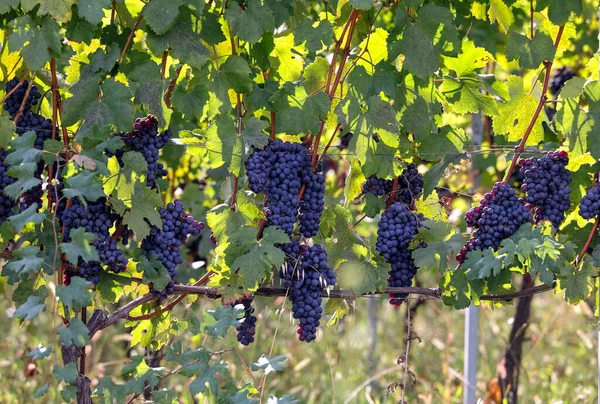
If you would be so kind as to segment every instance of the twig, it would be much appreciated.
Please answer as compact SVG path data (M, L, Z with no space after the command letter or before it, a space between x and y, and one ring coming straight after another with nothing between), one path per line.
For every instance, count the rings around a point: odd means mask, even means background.
M325 88L327 93L330 94L330 86L333 73L337 60L337 55L340 49L343 42L344 37L350 25L352 20L356 18L358 14L358 10L354 9L349 16L347 21L338 40L336 42L336 46L334 50L330 68L328 74L327 80Z
M85 368L86 358L86 351L85 344L81 349L80 363L80 367L79 372L81 375L85 375L85 371L86 367ZM85 326L86 322L87 324L87 309L88 308L84 307L81 310L81 320Z
M275 111L271 111L270 116L270 138L273 140L275 140L276 134L276 113Z
M554 61L544 61L545 73L543 85L537 107L523 136L521 141L515 150L514 156L504 178L507 182L512 174L519 158L525 147L526 142L534 127L546 101L546 94L548 87L551 70ZM559 28L556 39L554 43L555 48L558 48L564 29L564 25Z
M116 1L114 0L112 2L111 14L110 21L111 26L113 24L114 24L115 19L116 5Z
M32 75L30 82L25 92L24 97L22 101L19 109L13 120L14 124L16 125L19 119L22 115L24 111L30 92L33 86L33 83L35 79L36 74L35 71Z
M144 315L136 316L127 316L128 321L138 321L150 319L159 315L167 311L171 310L180 302L184 299L187 294L183 293L171 302L164 307L156 311ZM213 273L212 271L208 271L203 277L193 284L193 286L199 286L205 284Z
M352 229L365 219L367 216L366 214L362 214L364 215L360 217L362 218L360 218L353 224L348 228L351 229Z
M143 14L140 14L133 27L128 37L125 45L123 49L117 62L119 64L121 64L125 54L130 44L139 24L143 18Z
M530 0L530 37L533 41L534 33L534 11L533 0Z
M335 79L329 93L331 99L334 96L338 85L342 76L346 61L350 52L350 48L351 44L352 36L355 26L357 20L359 15L357 10L353 10L349 18L350 25L348 31L346 42L338 70L337 70Z
M317 166L320 164L324 156L327 152L331 146L333 140L336 136L337 132L341 130L342 129L342 125L343 124L339 123L336 128L330 139L319 157L317 164ZM318 150L315 151L318 152Z
M400 403L405 404L405 393L407 384L407 380L409 371L408 363L409 357L410 343L412 339L411 336L412 328L411 319L411 315L410 304L407 307L407 333L405 354L403 359L404 373L403 381L402 392Z
M175 87L181 71L183 67L183 64L176 69L176 74L174 78L170 81L169 87L168 87L166 96L165 103L168 108L171 108L171 105L172 95L174 91Z
M578 255L575 261L575 265L578 265L583 257L584 257L593 240L594 237L600 224L600 217L597 217L594 223L586 241L582 249Z
M399 178L397 175L393 180L391 193L386 205L388 207L395 203L396 201L396 196L398 188Z
M10 92L7 93L0 101L0 105L4 103L12 94L20 88L28 76L29 76L30 72L31 71L27 70L23 77Z
M162 81L163 80L165 79L165 74L166 68L169 51L168 49L163 52L161 64L161 71L160 75Z

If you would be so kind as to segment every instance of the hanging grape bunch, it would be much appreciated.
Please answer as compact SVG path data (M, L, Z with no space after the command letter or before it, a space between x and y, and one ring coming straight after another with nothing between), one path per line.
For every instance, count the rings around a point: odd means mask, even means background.
M249 186L252 191L258 193L263 193L265 197L264 209L268 220L268 225L277 227L291 235L297 219L299 219L300 232L306 237L311 237L317 234L324 203L325 180L321 173L313 171L309 151L303 144L283 142L280 140L270 141L264 150L255 150L246 162L246 168ZM301 188L305 189L299 202L299 196Z
M557 230L565 217L565 212L570 208L570 190L568 186L571 181L571 172L565 168L569 161L567 152L563 151L558 152L548 152L544 157L539 159L535 157L524 159L519 162L524 178L521 188L526 194L525 201L535 208L535 223L545 220L549 220Z
M300 320L297 332L301 341L312 342L316 337L316 331L319 326L322 313L321 305L322 301L321 293L328 287L336 285L336 273L328 264L328 257L326 251L318 244L309 246L295 241L279 246L286 255L286 262L279 273L283 281L284 287L289 288L288 296L292 303L293 318Z
M168 294L173 293L173 286L177 267L184 262L181 256L181 246L189 236L197 236L204 227L204 224L195 220L190 214L186 212L181 201L175 200L159 210L162 222L162 229L152 225L150 233L142 242L141 246L149 259L155 254L159 261L164 265L168 272L171 279L165 290L155 292L162 298L166 298Z
M252 306L253 299L249 298L244 298L232 303L233 307L240 305L243 307L242 317L237 319L241 322L237 328L237 339L242 345L247 346L254 342L254 337L256 330L256 326L257 318L253 314L255 310Z
M497 182L489 193L485 194L479 205L471 209L466 213L465 218L468 226L476 229L473 235L457 256L458 263L463 263L467 253L474 250L497 249L502 240L509 237L517 231L521 225L532 221L532 216L530 208L523 200L518 198L508 183L504 182Z
M161 133L158 130L158 119L151 114L144 118L136 118L134 125L134 131L125 133L121 132L114 135L123 139L126 147L118 150L114 154L119 160L121 166L123 166L122 157L126 151L136 151L142 154L148 165L146 184L151 187L156 187L156 181L168 175L162 163L158 163L160 150L168 143L172 136L172 131L169 129ZM107 156L112 156L112 153L106 151Z
M408 209L406 205L400 202L396 202L387 209L381 216L378 228L377 236L376 249L383 258L392 266L388 278L388 285L391 287L408 287L412 286L412 281L418 269L415 265L412 256L412 250L408 248L410 243L418 232L418 229L426 219L420 214L416 214ZM390 294L390 304L396 306L400 306L407 296L406 294Z
M557 100L561 90L567 81L575 77L575 74L570 67L562 67L555 70L552 74L549 80L548 84L548 88L552 96L552 98L555 102ZM556 107L554 105L545 107L545 110L549 120L552 120L556 113Z
M400 201L413 209L415 202L419 199L422 194L424 184L422 175L418 171L416 165L411 163L406 165L404 172L398 178L396 198ZM362 195L369 193L378 197L387 196L391 196L393 185L393 180L380 179L374 176L370 176L362 187Z
M591 219L600 216L600 186L596 184L588 190L581 200L579 206L579 215L585 219Z
M4 109L9 113L12 120L18 118L16 122L16 133L20 136L30 131L34 131L36 135L34 143L34 147L39 150L43 149L45 141L52 138L52 122L40 115L33 112L32 107L38 104L41 95L36 86L24 80L20 87L15 90L12 95L8 97L4 104ZM43 188L41 184L25 192L19 199L20 210L25 210L37 202L38 210L41 206L41 201L43 194ZM12 90L19 84L19 79L15 77L6 84L6 90L8 94ZM33 176L37 179L41 180L44 169L44 163L40 161ZM61 140L57 128L54 133L56 139ZM22 113L18 115L22 105L23 106Z
M0 225L5 221L13 214L12 210L16 205L16 201L4 193L4 189L15 182L15 179L7 175L7 173L10 168L11 167L4 162L8 154L4 149L0 149L0 186L2 191L0 193Z

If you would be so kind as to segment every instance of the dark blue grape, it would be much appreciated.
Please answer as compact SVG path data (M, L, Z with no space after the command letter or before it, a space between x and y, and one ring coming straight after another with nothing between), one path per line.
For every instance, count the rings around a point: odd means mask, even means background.
M25 79L21 86L9 97L5 101L3 108L10 114L13 120L19 110L21 105L28 87L29 87L29 81ZM35 85L33 85L30 91L24 107L24 112L30 111L33 105L37 105L38 101L41 97L41 94ZM6 83L6 92L7 94L14 89L19 82L21 80L15 77Z
M370 176L362 187L362 194L366 194L369 193L375 196L380 197L390 194L392 190L393 181L391 180L380 179L374 176Z
M549 220L553 224L555 228L558 228L565 218L565 212L570 208L570 190L568 186L571 181L571 172L565 168L568 163L568 154L564 151L559 152L550 152L545 156L540 159L534 157L520 161L521 170L524 177L521 188L526 194L525 201L530 204L537 207L535 214L535 223L545 220Z
M97 238L92 244L96 249L99 256L100 262L94 261L87 262L80 259L78 263L79 270L76 274L94 283L98 282L98 276L103 264L112 271L118 273L126 270L127 260L124 256L122 250L118 248L117 241L111 238L110 231L118 217L107 204L106 198L102 198L97 201L89 203L85 207L79 200L74 199L71 206L63 211L60 215L64 230L63 238L65 242L70 242L71 238L70 234L71 230L82 227L86 232L94 234Z
M300 219L300 230L305 237L311 237L317 234L324 202L324 177L319 173L315 173L311 167L311 158L308 150L303 144L283 142L279 140L270 141L264 150L255 150L247 161L246 165L249 187L255 192L265 194L264 208L269 226L276 226L291 235L298 216ZM301 202L297 199L302 185L306 186Z
M422 175L418 172L416 164L407 164L405 171L398 177L398 182L396 195L398 200L412 208L422 194L424 183ZM380 179L374 176L370 176L362 187L362 195L369 193L375 196L380 197L387 196L391 194L393 187L393 180Z
M596 217L600 215L600 186L595 186L588 190L581 200L579 206L579 215L585 219L591 219Z
M575 73L568 67L562 67L555 70L552 74L549 80L548 88L550 92L553 96L557 96L560 92L560 91L567 81L575 77Z
M146 182L147 186L156 187L156 181L166 176L168 172L159 161L160 150L167 144L172 136L172 131L169 129L161 133L158 130L158 119L149 114L146 118L137 118L134 124L134 131L125 133L118 133L112 136L118 136L122 138L127 148L142 154L147 163L148 167ZM120 149L114 153L122 167L123 163L121 159L126 150ZM107 152L107 155L112 156L113 154Z
M247 346L253 342L254 342L254 336L256 331L256 327L257 317L253 315L255 310L252 306L252 299L242 299L232 304L234 307L239 305L243 305L243 310L242 317L237 319L241 322L237 328L237 339L242 345Z
M469 210L464 217L468 226L476 228L473 236L457 256L458 263L464 262L467 252L474 250L497 249L502 241L515 233L521 225L532 221L532 216L530 206L516 196L515 192L507 182L497 182L489 193L485 194L479 205Z
M0 192L0 224L7 220L13 213L13 209L16 205L16 201L12 198L5 194L3 191L6 187L14 183L16 180L8 175L7 173L10 168L11 167L4 163L8 153L4 149L0 149L0 189L2 189L2 192Z
M418 232L419 228L426 219L420 214L416 214L409 209L403 202L396 202L387 209L382 215L379 223L377 236L376 249L383 258L392 266L388 278L388 283L390 287L410 287L412 284L412 280L417 270L411 255L412 251L408 246ZM390 294L390 304L397 306L401 305L406 299L407 294Z
M198 235L204 226L185 211L182 201L176 200L158 211L162 220L162 229L152 225L150 233L142 242L141 248L146 252L147 258L151 258L152 255L156 255L158 259L166 268L172 280L167 287L166 293L172 293L177 266L183 263L180 247L190 235L194 236ZM161 297L166 297L165 291L159 292Z
M302 245L295 241L279 246L286 255L286 262L280 272L285 288L289 288L288 295L292 303L292 312L294 317L300 321L297 332L301 341L310 342L316 338L316 331L320 323L322 312L321 305L322 301L321 292L327 287L336 285L336 273L328 264L327 252L318 243L312 246Z

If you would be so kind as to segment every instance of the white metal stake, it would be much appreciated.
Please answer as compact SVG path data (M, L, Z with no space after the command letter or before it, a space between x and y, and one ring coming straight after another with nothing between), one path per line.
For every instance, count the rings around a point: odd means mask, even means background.
M479 308L472 303L467 309L465 314L464 347L464 393L463 398L464 404L476 404L476 386L478 355L478 337L479 315ZM471 137L473 146L476 150L480 149L483 141L483 118L481 112L472 115L471 130ZM474 175L474 189L478 188L480 184L480 174Z
M464 404L476 404L476 381L477 373L478 351L478 336L479 314L479 307L472 304L466 309L465 320L464 358L464 377L465 381L464 392Z

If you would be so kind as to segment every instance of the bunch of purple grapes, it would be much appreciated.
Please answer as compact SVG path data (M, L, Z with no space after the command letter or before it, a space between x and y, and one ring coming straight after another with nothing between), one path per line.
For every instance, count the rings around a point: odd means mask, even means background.
M382 215L379 223L377 236L376 249L383 258L392 266L388 278L388 283L390 287L410 287L418 268L416 267L412 258L412 250L408 247L425 219L421 214L416 214L410 211L406 205L400 202L396 202L387 209ZM401 305L408 295L404 294L390 294L390 304L397 306Z
M0 149L0 189L3 191L0 191L0 224L7 220L13 214L12 211L16 204L15 200L4 193L4 189L8 186L14 183L16 180L8 175L7 173L10 168L11 167L4 163L8 153L4 149Z
M468 252L475 250L497 249L502 241L515 233L521 225L532 221L532 216L530 208L523 200L518 198L507 182L497 182L490 192L486 194L478 206L471 209L466 213L465 218L468 226L476 228L472 237L457 256L458 263L463 263Z
M579 206L579 215L585 219L591 219L596 217L600 215L600 186L597 185L590 189L589 189L581 200Z
M321 305L322 301L321 293L326 287L336 285L336 273L328 264L327 252L318 244L310 246L293 241L279 246L286 255L286 261L280 272L284 287L289 289L288 295L292 303L292 312L294 317L300 321L297 332L301 341L312 342L316 337L316 331L319 326L322 313Z
M63 224L63 234L65 242L71 242L71 230L78 228L84 228L86 232L94 234L97 238L92 244L97 250L100 260L87 262L80 258L78 264L78 272L71 275L77 275L95 284L99 279L99 274L102 269L102 264L106 265L112 271L118 273L126 270L127 260L124 256L122 250L118 248L116 241L111 238L110 231L118 217L107 204L106 198L102 198L95 202L88 202L86 207L77 199L72 199L72 205L63 211L60 217Z
M240 299L231 305L234 306L242 305L244 310L241 318L237 319L241 322L237 328L237 339L242 345L247 346L253 342L254 342L254 337L256 330L256 326L257 318L253 314L255 310L252 306L252 299L251 298L247 299Z
M570 208L570 190L568 186L571 181L571 172L565 168L569 161L567 152L561 151L559 152L550 152L545 156L540 159L534 157L521 160L520 164L524 177L521 188L526 194L525 201L530 204L537 207L535 214L535 223L545 220L549 220L553 224L555 228L558 228L565 218L565 212Z
M398 177L397 196L401 202L412 208L422 194L424 183L422 175L418 171L416 165L411 163L407 165L405 171ZM362 190L362 195L369 193L378 197L386 196L391 194L393 187L393 180L380 179L371 175L363 185Z
M270 141L264 150L255 150L246 162L246 168L249 186L252 191L265 194L265 209L268 225L277 227L291 235L298 216L300 221L300 231L306 237L311 237L317 234L324 203L324 193L325 187L323 174L312 171L310 153L303 144L284 142L280 140ZM306 186L301 201L297 200L302 185Z
M34 147L39 150L43 149L45 141L52 138L52 122L40 115L33 112L32 107L37 104L42 95L35 85L31 84L31 88L27 99L25 102L23 112L16 122L16 132L20 136L27 132L32 131L36 132L36 138L34 143ZM19 88L5 101L4 108L10 115L13 121L17 115L25 96L26 91L30 84L26 79ZM37 203L39 209L41 206L41 201L43 194L42 185L40 184L24 193L19 199L19 204L22 211ZM7 93L13 90L18 83L20 79L14 78L5 84ZM34 174L34 178L41 179L44 168L43 162L39 162ZM55 134L56 138L61 140L57 128Z
M198 235L205 225L197 221L189 214L185 210L181 201L175 200L159 210L162 221L162 230L155 226L152 226L150 233L142 242L141 247L146 253L146 258L151 258L152 255L156 255L158 259L166 268L171 278L171 280L164 291L156 291L161 298L166 298L166 295L173 292L174 279L176 275L176 268L184 262L181 256L181 246L190 235L194 236Z
M552 74L549 80L548 88L551 94L556 97L560 92L562 88L568 80L572 79L575 75L575 74L570 67L562 67L555 70Z
M125 133L121 132L114 135L122 138L127 147L126 149L119 149L113 154L118 158L121 165L123 165L121 159L127 148L142 154L148 165L146 184L151 187L157 186L155 182L168 174L162 163L159 163L160 150L168 143L172 136L172 131L169 129L161 133L158 130L158 119L149 114L146 118L136 118L134 125L134 131ZM112 154L107 152L110 157Z

